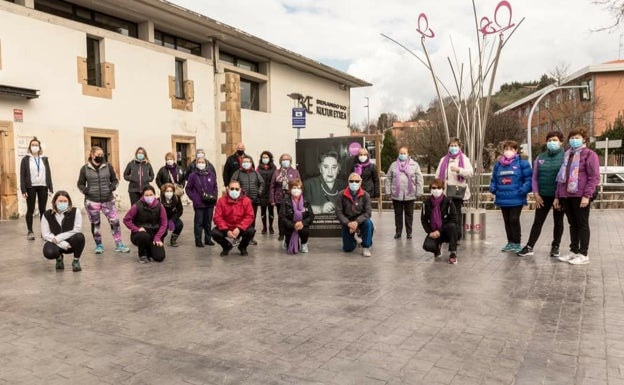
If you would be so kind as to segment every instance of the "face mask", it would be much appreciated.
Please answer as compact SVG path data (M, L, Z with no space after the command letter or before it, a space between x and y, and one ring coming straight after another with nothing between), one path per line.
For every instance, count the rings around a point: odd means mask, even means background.
M244 155L245 151L243 150L237 150L236 152L238 156L240 156Z
M143 198L146 203L150 205L154 202L155 198L155 196L151 195L153 196L144 196Z
M202 163L197 163L196 167L200 170L204 170L206 168L206 164Z
M197 156L195 156L199 159L204 158L205 156L205 154L203 153L197 153Z
M35 146L31 146L31 153L35 154L39 152L40 148L41 147Z
M174 161L172 160L166 160L166 164L169 166L172 166L174 163Z
M269 158L262 158L262 163L264 164L268 164L270 160Z
M398 157L399 160L402 161L406 161L408 157L407 154L399 154Z
M360 184L359 182L350 182L349 185L350 190L354 192L359 190Z
M366 162L366 161L368 158L368 156L364 155L360 155L358 158L359 162L362 163Z
M302 190L298 188L293 188L291 191L291 195L295 197L299 197L302 193Z
M573 139L569 139L569 143L571 147L575 149L581 147L583 143L583 141L582 139L572 138Z
M246 170L250 169L251 167L251 163L247 162L243 162L242 164L242 168Z
M69 206L68 202L57 202L56 205L57 210L60 212L64 212L67 210Z
M104 157L102 156L95 156L93 160L97 163L102 163L104 161Z
M136 158L139 160L144 160L145 157L144 154L140 153L136 155Z
M286 168L290 167L290 160L282 160L281 163L282 167Z
M443 191L442 189L432 188L431 190L431 194L434 198L438 198L442 195Z
M449 146L449 153L452 155L456 155L458 154L460 150L459 147L455 146L451 146L450 148Z
M164 193L165 198L171 200L174 194L174 193L170 191L168 191Z
M546 145L548 150L552 151L556 151L560 149L561 145L560 146L560 142L553 141L549 141Z
M504 157L508 159L509 159L515 156L517 154L512 150L505 150L503 153Z
M228 192L229 196L233 199L235 200L239 198L240 194L240 190L235 190L229 189Z

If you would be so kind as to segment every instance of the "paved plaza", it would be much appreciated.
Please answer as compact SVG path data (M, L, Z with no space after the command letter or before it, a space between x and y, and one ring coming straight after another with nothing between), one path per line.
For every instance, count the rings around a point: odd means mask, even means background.
M589 265L573 266L548 257L552 226L548 220L533 257L520 258L498 251L506 242L500 211L487 212L487 241L462 242L457 266L446 263L446 252L438 261L421 250L424 235L416 215L414 239L394 240L393 213L374 214L376 228L372 258L340 252L340 239L311 239L309 255L288 256L281 250L276 236L257 235L259 245L250 247L250 255L244 258L234 252L222 259L218 247L195 248L192 236L192 209L188 208L184 216L186 226L177 249L169 248L165 263L138 264L135 247L130 254L115 254L109 229L105 229L105 253L96 257L92 238L89 234L81 272L55 271L53 262L41 257L42 240L26 241L24 220L0 222L1 265L0 272L0 385L30 384L164 384L334 385L463 384L535 384L624 385L624 211L591 211L592 238ZM524 242L527 238L534 213L526 210L522 216ZM562 250L567 249L567 224Z

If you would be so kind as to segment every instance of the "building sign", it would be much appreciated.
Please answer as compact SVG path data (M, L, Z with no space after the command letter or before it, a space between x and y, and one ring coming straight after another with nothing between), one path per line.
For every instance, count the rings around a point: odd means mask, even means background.
M13 110L14 118L14 122L23 122L23 110L21 109L15 109Z
M339 104L333 102L317 99L314 103L314 97L310 96L301 96L298 100L299 106L304 109L309 114L315 114L334 118L342 120L347 120L347 116L348 106Z
M296 107L292 109L292 127L295 128L305 128L306 124L306 109L301 107Z

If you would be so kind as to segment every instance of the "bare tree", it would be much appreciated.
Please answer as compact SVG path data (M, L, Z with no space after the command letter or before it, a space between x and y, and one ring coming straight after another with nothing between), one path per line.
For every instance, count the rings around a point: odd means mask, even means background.
M560 62L549 72L550 78L554 79L556 85L561 85L563 80L568 76L570 64L566 62Z
M377 121L377 128L381 131L382 131L387 128L391 128L392 127L394 122L398 121L398 117L396 113L390 112L383 112L379 117Z
M608 26L599 28L595 31L613 31L624 23L624 0L593 0L592 2L599 5L603 6L611 15L613 20L612 24Z

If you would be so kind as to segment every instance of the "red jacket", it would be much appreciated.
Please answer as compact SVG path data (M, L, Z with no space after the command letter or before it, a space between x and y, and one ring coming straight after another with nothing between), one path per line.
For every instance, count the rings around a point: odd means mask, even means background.
M254 224L255 218L251 200L243 194L236 200L234 200L227 195L221 196L217 202L213 219L216 226L219 230L226 231L231 231L238 227L242 231L244 231Z

